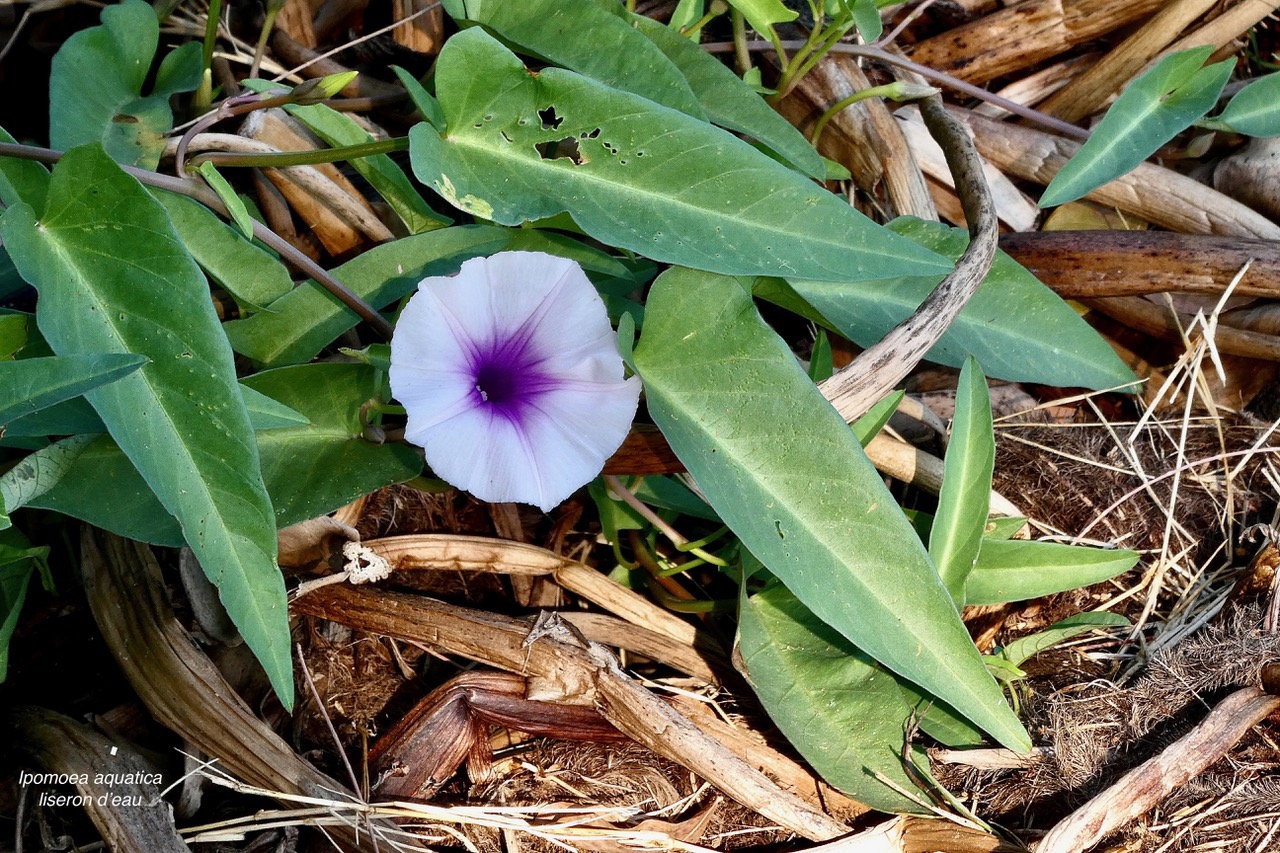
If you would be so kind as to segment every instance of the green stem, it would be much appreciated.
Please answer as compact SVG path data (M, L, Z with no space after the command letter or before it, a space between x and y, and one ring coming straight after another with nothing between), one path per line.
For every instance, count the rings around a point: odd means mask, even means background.
M249 167L276 168L337 162L407 150L409 146L408 137L402 137L335 148L272 153L218 152L204 152L191 158L189 168L208 162L220 167Z
M818 148L821 136L828 123L837 115L846 108L865 99L876 97L890 97L897 88L897 84L886 84L859 91L839 101L826 110L815 124L810 141L814 148Z
M205 111L212 102L212 75L211 66L216 43L221 11L222 0L210 0L207 12L202 61L202 76L201 83L195 95L194 106L197 111Z
M391 324L371 306L318 264L287 241L255 219L253 223L253 236L318 283L370 325L385 339L390 340L393 332ZM230 213L222 201L203 182L188 178L165 175L121 164L123 170L144 185L183 194L205 205L225 218L230 219ZM0 143L0 157L13 157L51 164L57 163L64 155L62 151L18 144Z
M681 28L680 33L685 36L691 33L697 33L712 20L719 15L714 11L708 11L699 19L689 26Z

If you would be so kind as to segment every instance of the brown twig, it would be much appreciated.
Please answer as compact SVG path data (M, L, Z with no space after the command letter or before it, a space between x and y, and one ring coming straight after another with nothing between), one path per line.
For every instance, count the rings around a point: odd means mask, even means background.
M1053 827L1036 848L1037 853L1075 853L1089 849L1110 833L1145 814L1171 792L1223 757L1252 727L1280 708L1280 697L1269 695L1256 687L1248 687L1237 691L1219 703L1197 727L1153 758L1127 773L1112 786Z
M995 209L982 169L982 163L968 134L960 124L948 114L938 95L921 100L921 112L927 126L946 154L948 163L954 175L969 226L970 242L952 272L938 285L913 314L830 378L819 384L819 388L846 421L851 422L860 417L895 387L918 363L943 334L981 284L995 257L999 230Z
M391 324L371 306L319 265L278 235L260 223L253 221L253 237L275 251L323 287L365 321L385 339L390 340L393 330ZM221 200L200 181L164 175L129 166L120 166L123 170L144 185L172 191L193 198L227 219L231 214ZM0 142L0 157L13 157L51 164L58 163L64 152L38 147Z

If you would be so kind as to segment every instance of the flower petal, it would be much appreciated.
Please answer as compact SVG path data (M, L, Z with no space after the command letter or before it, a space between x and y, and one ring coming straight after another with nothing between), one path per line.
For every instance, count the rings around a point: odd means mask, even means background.
M393 339L390 377L393 391L408 413L405 438L424 447L428 463L438 476L488 502L528 502L548 511L597 474L628 433L639 400L639 378L623 381L624 370L602 300L577 263L541 253L510 252L467 261L455 277L425 279L404 309Z

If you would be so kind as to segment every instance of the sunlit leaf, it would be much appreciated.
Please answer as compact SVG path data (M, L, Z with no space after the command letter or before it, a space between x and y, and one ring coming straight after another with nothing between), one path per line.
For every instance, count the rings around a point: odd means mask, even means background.
M790 22L798 18L798 13L788 8L779 0L728 0L731 6L741 12L753 29L763 35L767 35L772 31L773 24Z
M1123 615L1106 612L1084 613L1062 620L1039 632L1010 642L1000 651L1000 656L1014 665L1019 665L1037 654L1074 637L1101 628L1127 627L1132 623Z
M903 765L906 723L910 710L894 678L839 634L812 614L785 586L775 581L754 595L742 598L739 621L738 648L751 686L773 722L825 781L870 807L889 812L922 812L922 806L890 787L884 778L928 803L929 797L918 789Z
M635 94L697 118L706 118L687 81L667 56L619 15L590 0L445 0L444 7L453 18L482 24L506 41L555 64L596 80L610 87ZM581 37L589 32L590 38Z
M1170 54L1128 86L1112 105L1086 142L1055 176L1040 199L1040 207L1050 207L1079 198L1096 188L1130 171L1214 106L1235 65L1235 59L1229 59L1201 69L1203 63L1213 51L1213 46L1206 45Z
M1280 73L1272 73L1252 81L1233 96L1224 110L1216 119L1238 133L1261 137L1280 136Z
M45 338L58 354L137 353L150 359L139 371L88 392L87 398L170 514L181 520L186 540L220 591L224 605L271 678L283 703L292 706L292 666L284 581L275 563L275 527L230 349L215 316L204 277L177 238L162 207L95 144L70 150L54 170L45 211L39 215L24 203L8 208L0 222L4 242L23 276L39 290L37 318Z
M514 225L568 211L583 230L599 241L653 258L731 274L779 274L839 280L946 271L948 265L933 254L882 230L842 200L724 131L647 100L560 69L547 68L534 75L494 39L476 27L449 39L436 65L437 92L449 127L443 135L425 123L410 131L414 173L457 207L500 224ZM487 69L482 78L475 77L475 68Z
M986 670L924 548L846 424L813 385L783 341L763 323L742 285L735 279L679 268L660 275L649 295L645 327L634 357L645 385L650 413L717 513L741 540L809 609L874 659L947 700L1009 748L1027 749L1028 737Z
M944 461L944 476L927 548L958 609L965 604L966 581L978 557L989 509L995 453L995 446L990 399L986 382L976 361L971 356L965 363L960 374L950 438Z
M1112 578L1136 564L1139 555L1132 551L1102 549L1067 545L1059 543L1018 540L988 540L983 541L978 560L966 583L965 599L968 604L981 605L1033 599L1046 595L1085 586Z
M708 119L716 125L742 133L769 148L782 159L806 175L819 180L827 177L823 159L799 131L764 101L754 89L715 57L666 26L645 16L632 15L632 24L667 55L683 74Z
M975 356L989 376L1009 380L1100 389L1126 385L1136 379L1112 349L1073 309L1009 256L999 252L983 284L952 325L926 356L929 360L959 368L969 354ZM872 345L915 310L942 277L906 276L874 281L834 283L789 279L790 287L840 332L860 346ZM912 218L899 218L888 227L947 257L959 258L968 242L966 231ZM757 295L773 300L772 291L757 288Z

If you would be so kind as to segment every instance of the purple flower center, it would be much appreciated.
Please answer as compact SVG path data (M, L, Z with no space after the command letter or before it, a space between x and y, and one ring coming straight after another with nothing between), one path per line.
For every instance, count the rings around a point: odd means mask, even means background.
M479 398L478 404L509 420L519 422L526 416L528 407L533 406L541 393L556 384L555 379L539 369L541 360L532 350L527 335L517 334L484 352L478 353L473 365L476 392Z

